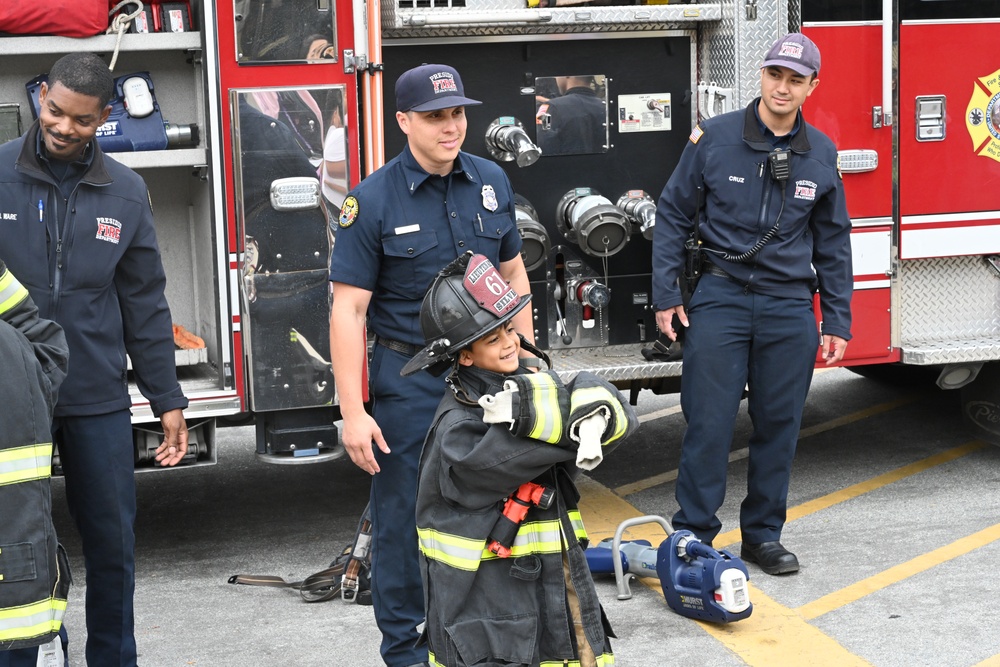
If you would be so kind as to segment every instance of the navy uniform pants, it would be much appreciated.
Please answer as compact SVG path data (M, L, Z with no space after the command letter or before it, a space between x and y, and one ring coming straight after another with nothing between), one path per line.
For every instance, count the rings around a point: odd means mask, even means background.
M53 434L59 444L60 458L64 473L68 506L81 537L86 573L86 663L95 667L130 667L136 665L133 601L135 584L134 527L136 504L132 431L129 412L125 410L105 415L56 418ZM0 652L0 667L35 667L37 648ZM76 604L71 591L69 605Z
M444 375L437 377L423 371L403 378L398 374L409 357L375 344L371 365L372 413L391 451L386 455L376 448L375 454L380 470L372 478L370 505L372 522L372 598L377 624L383 637L380 651L388 667L402 667L428 660L426 647L415 647L419 634L416 629L425 617L415 513L419 460L425 438L445 390Z
M681 404L688 425L684 437L675 496L680 508L673 518L673 528L692 530L701 540L712 541L722 527L716 514L725 498L728 463L736 420L744 388L748 387L748 407L753 429L749 442L747 494L741 505L740 522L743 542L756 543L779 540L786 515L788 484L804 406L818 350L819 336L811 300L770 297L748 292L737 282L709 274L702 277L688 309L689 323L684 345Z

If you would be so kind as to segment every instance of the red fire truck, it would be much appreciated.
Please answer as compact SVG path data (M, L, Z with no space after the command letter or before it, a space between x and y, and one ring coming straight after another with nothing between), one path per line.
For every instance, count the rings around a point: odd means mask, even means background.
M112 3L113 33L84 38L37 35L0 36L0 135L15 136L32 117L32 86L63 53L85 49L108 55L123 96L138 84L149 90L154 112L134 118L121 100L104 135L116 140L113 156L141 172L150 186L175 322L202 339L205 346L177 350L178 375L190 398L191 464L214 462L216 426L255 423L259 457L276 463L306 463L338 457L338 409L328 352L328 264L335 217L346 190L401 150L404 138L393 117L392 84L400 73L423 62L446 62L461 71L468 93L484 103L470 110L465 150L494 159L506 169L518 197L517 220L532 287L536 338L562 372L592 369L631 391L676 392L683 362L641 354L658 336L650 300L651 247L656 199L698 120L749 104L759 90L759 65L768 46L781 34L802 29L823 50L822 82L804 112L837 143L854 231L854 336L843 364L865 374L893 374L921 368L944 388L961 390L964 415L981 436L1000 443L1000 266L1000 209L992 196L1000 182L1000 60L990 38L1000 27L997 3L980 0L763 0L644 4L567 0L162 0L144 3ZM603 104L602 134L586 143L567 146L551 142L551 105L568 77L589 88ZM136 389L134 393L137 467L146 469L159 438L149 407Z

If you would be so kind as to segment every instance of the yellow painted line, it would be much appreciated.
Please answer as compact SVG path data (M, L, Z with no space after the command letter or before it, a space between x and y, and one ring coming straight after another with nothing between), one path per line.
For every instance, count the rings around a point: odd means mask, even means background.
M641 491L668 483L676 480L678 474L678 470L673 470L617 487L612 491L621 498ZM731 451L729 455L729 462L731 463L748 457L749 453L748 447L747 448Z
M995 525L905 562L799 607L797 610L804 619L813 619L911 577L1000 539L1000 524Z
M813 667L872 667L870 663L849 651L831 637L810 624L794 611L779 604L761 592L758 588L751 586L751 598L753 609L750 617L735 623L726 624L698 623L704 630L736 654L751 667L799 667L806 665Z
M862 410L804 429L800 431L799 439L807 437L849 424L896 408L915 401L921 396L913 395L866 408ZM622 497L677 480L677 473L676 469L614 488L614 493ZM648 414L645 419L640 418L641 422L650 420L680 412L679 405ZM746 458L749 453L747 447L730 452L729 463Z
M972 666L975 667L1000 667L1000 655L996 655Z
M624 520L643 516L634 506L615 494L608 488L586 476L581 476L576 482L582 495L578 505L584 521L591 544L595 544L603 539L613 537L618 527ZM657 522L630 527L627 531L625 539L645 539L657 546L666 536L662 527Z
M805 438L883 413L890 411L918 400L922 395L916 394L902 397L898 399L869 407L817 425L800 430L799 439Z
M986 443L976 440L891 471L865 481L815 499L788 509L785 524L854 498L905 478L957 459L986 447ZM713 542L717 549L724 548L743 539L738 528L718 535Z
M868 663L851 653L833 639L808 623L793 610L785 607L772 600L754 587L750 593L754 608L750 617L736 623L720 625L695 621L698 625L752 667L799 667L807 664L811 667L871 667ZM613 535L622 521L642 515L636 508L604 486L583 475L577 482L582 496L579 505L592 543ZM655 523L633 526L627 532L627 539L647 539L653 544L659 544L665 537L662 527ZM659 580L642 577L641 582L662 595Z
M680 405L676 405L639 416L638 420L640 424L681 413L682 409Z

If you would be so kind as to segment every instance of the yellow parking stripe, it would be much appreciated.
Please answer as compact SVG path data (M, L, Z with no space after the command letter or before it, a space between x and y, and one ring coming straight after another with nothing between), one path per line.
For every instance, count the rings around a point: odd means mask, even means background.
M850 652L830 637L810 625L794 611L778 604L754 587L751 593L754 609L750 617L737 623L721 625L699 622L699 626L735 653L751 667L775 667L808 665L818 667L865 667L870 665ZM577 483L582 495L579 505L590 535L595 542L606 537L612 537L622 521L642 515L637 509L607 488L583 475ZM664 539L663 528L657 524L651 523L632 527L628 531L628 539L646 539L656 546ZM642 583L663 595L658 580L649 578L641 578Z
M788 509L787 513L786 524L793 521L872 491L897 481L951 461L987 447L986 443L976 440L891 471L865 481ZM740 530L737 528L718 535L713 542L718 550L742 540Z
M651 477L617 487L613 491L615 494L623 498L634 493L675 481L678 474L678 470L672 470ZM747 458L749 454L748 448L745 448L737 450L731 451L728 460L730 464L738 460Z
M801 606L796 610L806 619L813 619L922 572L1000 539L1000 523L922 555Z
M919 399L921 395L913 395L869 407L859 411L800 430L800 439L834 429L879 414L883 413L913 402ZM677 477L677 471L673 470L615 488L613 492L622 497L664 484L675 481ZM673 406L639 418L641 423L657 418L671 415L680 412L680 406ZM749 453L747 447L730 452L729 463L746 458Z
M784 607L765 595L757 588L751 586L751 599L754 607L751 616L737 623L721 624L697 622L703 629L753 667L799 667L805 665L812 667L870 667L870 663L853 654L832 638L810 624L793 610Z
M972 667L1000 667L1000 655L996 655L981 662Z
M903 406L915 402L923 396L922 394L914 394L876 405L800 430L799 439L808 437L853 423Z

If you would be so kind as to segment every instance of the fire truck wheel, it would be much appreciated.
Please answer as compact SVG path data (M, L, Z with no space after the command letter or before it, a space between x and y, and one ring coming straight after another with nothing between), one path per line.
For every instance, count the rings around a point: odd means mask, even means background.
M984 364L973 382L961 388L961 402L963 418L976 437L1000 447L1000 362Z

